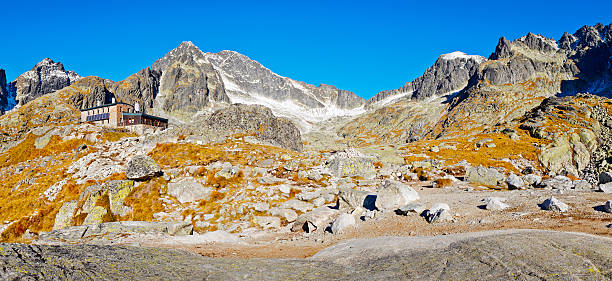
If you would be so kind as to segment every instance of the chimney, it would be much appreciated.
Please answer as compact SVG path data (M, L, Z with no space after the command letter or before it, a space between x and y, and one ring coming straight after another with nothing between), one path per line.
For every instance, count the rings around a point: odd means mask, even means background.
M134 112L140 112L140 106L138 102L136 102L134 106Z
M111 102L112 104L116 103L116 99L113 97Z
M102 101L100 100L97 101L97 106L102 106Z

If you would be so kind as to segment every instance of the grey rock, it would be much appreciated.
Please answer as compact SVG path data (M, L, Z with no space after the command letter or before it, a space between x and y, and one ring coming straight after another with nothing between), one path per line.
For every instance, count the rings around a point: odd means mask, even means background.
M514 54L512 53L510 43L505 37L501 37L499 40L494 53L490 55L489 59L493 60L497 60L510 57Z
M467 182L486 185L491 186L497 186L504 182L505 177L500 172L493 168L486 168L481 166L473 167L471 166L466 169L466 174L465 178Z
M378 210L395 210L401 207L406 205L411 202L418 200L420 198L417 192L411 187L400 182L396 181L386 180L378 187L377 191L377 195L375 205Z
M450 213L450 208L447 204L443 203L435 203L430 209L425 212L425 217L426 221L430 223L443 222L452 220L452 216Z
M523 189L525 184L523 180L518 176L514 174L510 174L506 180L507 183L509 188L514 189Z
M44 280L56 275L57 279L80 280L90 279L143 280L157 279L170 280L289 280L303 275L305 279L332 280L355 280L367 277L373 280L393 279L404 280L429 279L432 275L444 280L470 280L475 279L504 280L511 276L519 280L550 276L568 280L577 279L605 280L611 273L612 246L608 237L551 231L525 230L509 230L426 237L384 237L346 241L327 248L307 259L266 259L212 258L174 249L120 246L81 245L59 246L16 244L0 244L4 250L0 265L4 269L0 274L1 280L19 280L23 279ZM499 261L514 264L511 268L504 266ZM491 253L495 253L495 259L491 259Z
M612 213L612 200L608 200L604 205L604 210L605 212Z
M483 200L486 204L485 208L488 210L496 211L501 210L503 210L510 207L508 204L504 203L505 199L506 198L492 197L488 197Z
M161 72L153 70L150 68L145 68L138 72L121 81L116 83L109 89L113 94L116 99L130 104L134 104L138 103L143 111L146 111L154 106L155 98L159 95ZM176 77L177 80L186 79L183 77ZM195 103L197 99L191 99L191 101Z
M310 212L300 215L292 225L291 230L295 232L299 231L303 231L309 233L317 231L323 231L339 214L338 210L332 209L326 206L322 206L317 208Z
M556 176L556 177L543 180L541 184L542 187L548 189L553 189L568 190L573 188L574 186L572 182L568 177L562 176Z
M411 213L414 213L418 215L422 214L426 209L425 205L421 203L417 202L411 202L404 206L403 206L396 210L396 213L400 215L407 215Z
M161 175L161 169L157 163L152 159L148 156L144 155L137 155L130 160L127 165L126 171L126 175L128 179L137 180L146 180L151 178L157 176Z
M276 217L268 216L256 216L253 218L253 222L257 225L258 225L264 229L279 229L281 225L281 221L280 218Z
M332 222L331 227L331 232L334 234L338 234L342 232L349 227L356 224L355 219L353 215L351 214L342 214L339 216Z
M189 177L189 178L180 179L180 180L168 183L167 188L168 194L174 197L181 203L186 203L198 201L203 200L207 200L210 196L212 192L212 189L206 187L197 181L193 178Z
M221 129L225 131L237 131L255 133L256 138L260 140L269 142L275 145L288 149L299 151L303 149L301 134L293 122L285 118L280 118L275 116L270 109L259 105L253 105L235 104L228 107L216 111L206 120L206 124L212 128Z
M269 210L269 214L273 216L277 216L283 218L288 222L294 222L297 218L298 217L297 213L293 210L274 207Z
M568 205L553 197L550 198L545 200L541 205L542 209L552 211L561 212L565 212L569 210L569 206Z
M602 172L601 174L600 172L598 179L599 177L599 184L605 184L611 182L612 182L612 172Z
M356 190L348 188L344 188L339 191L338 198L338 205L340 209L354 209L359 207L363 207L369 210L375 209L376 194L371 192L363 191Z
M409 94L406 98L420 99L421 100L437 95L447 94L458 91L467 85L470 78L478 70L478 66L486 60L484 57L467 55L460 52L456 52L448 54L442 55L436 60L434 64L427 69L424 74L412 81L407 83L401 88L389 91L382 91L367 101L368 105L372 105L376 103L396 95L405 94Z
M588 190L592 188L592 186L588 181L584 180L576 180L572 182L573 186L574 189L579 190Z
M541 176L540 176L533 174L529 174L522 176L523 181L532 186L536 186L540 184L542 180Z
M345 151L337 152L331 156L327 166L333 176L341 178L344 177L361 177L367 179L373 179L376 175L376 171L373 162L373 158L363 154L354 149L345 149Z
M364 100L353 93L345 90L340 90L333 86L327 85L322 85L318 87L277 75L259 63L241 54L231 51L222 51L218 53L207 53L206 57L222 75L226 83L230 83L237 86L229 90L232 94L254 98L258 95L263 96L271 100L279 102L290 102L308 109L315 109L324 110L332 107L336 107L342 109L352 109L360 107L364 104ZM320 101L330 101L329 104Z
M262 202L256 202L258 203L254 203L253 206L254 210L260 212L264 212L270 210L270 205L268 203Z
M281 204L280 207L281 208L291 209L304 213L314 208L314 205L311 203L293 199L286 201Z
M598 187L599 191L603 192L604 193L612 193L612 182L609 182L605 184L600 184Z

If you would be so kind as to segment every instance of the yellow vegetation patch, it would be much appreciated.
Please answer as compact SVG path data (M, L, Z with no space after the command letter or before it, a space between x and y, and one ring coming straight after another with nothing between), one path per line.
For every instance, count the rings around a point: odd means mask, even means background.
M524 159L529 160L538 167L539 163L536 159L541 150L535 145L548 143L551 141L533 138L525 131L517 129L517 133L521 138L516 141L501 133L485 133L477 134L473 137L459 137L450 139L438 140L423 140L412 143L403 149L409 154L424 153L431 159L444 160L446 165L452 165L464 160L471 164L476 166L497 167L502 167L509 171L518 172L516 168L511 164L501 159ZM496 147L489 147L483 146L476 149L475 142L487 138L492 139ZM440 145L444 143L453 143L457 150L450 149ZM435 145L440 147L439 152L431 152L428 148Z

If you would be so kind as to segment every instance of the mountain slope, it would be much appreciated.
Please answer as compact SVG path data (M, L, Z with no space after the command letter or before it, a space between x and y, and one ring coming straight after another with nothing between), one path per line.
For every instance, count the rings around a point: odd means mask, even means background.
M271 108L275 114L287 117L299 122L304 127L308 127L308 123L320 121L333 117L358 114L363 112L364 100L353 93L345 90L341 90L331 85L320 85L319 87L278 75L257 62L241 54L231 51L222 51L218 53L206 53L206 59L211 62L221 75L229 97L232 103L260 104Z

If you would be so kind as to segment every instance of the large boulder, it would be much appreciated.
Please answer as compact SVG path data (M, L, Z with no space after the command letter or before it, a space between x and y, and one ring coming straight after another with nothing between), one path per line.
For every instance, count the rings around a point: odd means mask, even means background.
M113 214L122 216L132 210L129 207L125 206L124 203L125 198L129 195L134 188L134 182L130 180L118 180L116 181L112 181L105 184L107 192L109 198L110 210Z
M237 131L250 133L254 133L257 139L268 142L281 147L297 151L301 151L303 148L300 131L293 122L285 118L275 117L270 109L260 105L234 104L226 108L221 109L213 113L206 122L209 127L226 132L233 132Z
M333 234L337 234L344 231L344 230L353 225L355 225L355 219L353 215L351 214L342 214L336 218L331 225L331 231Z
M135 180L146 180L151 178L157 176L161 175L161 169L157 163L153 159L148 156L144 155L137 155L128 162L126 170L126 175L128 179Z
M550 198L545 200L541 205L542 209L552 211L560 212L564 212L568 211L569 207L568 205L559 200L554 197L550 197Z
M371 192L356 190L349 188L344 188L339 191L338 197L338 205L339 209L354 209L359 207L363 207L369 210L375 209L376 194Z
M332 209L328 207L324 206L323 207L319 207L310 212L300 215L294 223L291 228L292 231L303 231L308 233L325 230L325 228L339 215L338 210Z
M172 196L173 196L181 203L185 203L208 199L212 193L212 189L206 187L197 181L193 178L189 177L168 183L167 193Z
M523 189L525 185L525 183L522 178L514 174L510 174L506 180L507 183L509 188L514 189Z
M563 176L556 176L556 177L543 180L541 184L542 187L548 189L555 189L566 190L571 189L575 186L574 185L571 179L567 177Z
M435 203L430 209L425 212L425 218L427 222L431 223L448 221L452 220L452 215L450 212L450 207L445 203Z
M601 184L598 187L599 191L606 193L612 193L612 182L607 182L609 183Z
M504 175L494 168L488 168L480 166L475 167L467 167L466 172L465 180L471 183L480 184L488 186L498 186L503 183L505 178Z
M373 157L368 156L361 153L354 149L347 149L344 151L338 152L331 156L327 164L327 167L333 176L341 178L344 177L358 177L366 179L373 179L376 175L376 170L373 164Z
M612 182L612 172L603 172L599 174L599 184L605 184L611 182Z
M380 184L377 190L377 195L375 205L378 210L395 210L401 207L406 205L411 202L418 200L420 198L417 192L411 187L400 182L396 181L387 180Z

